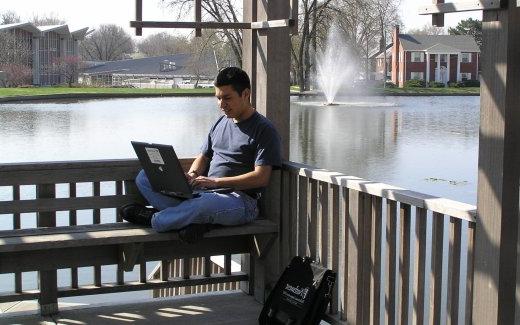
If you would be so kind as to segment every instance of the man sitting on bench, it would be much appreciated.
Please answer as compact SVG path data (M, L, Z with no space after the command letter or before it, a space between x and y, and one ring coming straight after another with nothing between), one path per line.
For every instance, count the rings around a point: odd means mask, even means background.
M223 114L211 128L198 156L192 164L187 174L188 179L194 187L212 188L229 187L236 190L229 193L202 193L195 198L184 200L164 195L153 190L145 173L142 169L136 179L136 184L142 194L154 208L149 208L139 204L132 204L122 207L121 212L123 220L152 227L159 232L183 229L181 233L186 241L194 241L201 237L203 233L209 230L211 224L228 225L238 225L247 223L255 219L258 214L257 200L260 196L263 189L268 185L272 168L281 166L281 144L279 135L270 121L255 110L250 103L251 87L249 78L246 72L236 67L229 67L220 71L214 81L215 91L219 106Z

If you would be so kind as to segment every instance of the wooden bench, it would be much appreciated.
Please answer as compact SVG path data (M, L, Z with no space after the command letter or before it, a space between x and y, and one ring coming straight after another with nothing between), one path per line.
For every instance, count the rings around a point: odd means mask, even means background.
M254 288L251 273L275 239L278 232L278 223L260 219L242 226L216 228L205 234L202 240L194 245L180 241L177 232L157 233L152 229L124 222L101 223L101 209L118 207L125 203L141 200L132 182L139 169L139 164L136 160L68 163L15 164L0 165L0 186L12 186L13 201L0 201L0 214L10 214L13 218L13 230L0 231L0 273L15 273L15 291L0 295L0 302L38 299L42 316L58 312L57 298L64 297L177 287L241 281L243 290L253 294ZM23 290L21 273L29 271L39 271L39 290ZM94 280L92 285L79 285L77 267L94 266ZM149 280L145 263L149 261L162 261L161 278L157 280ZM21 213L37 212L37 228L20 229ZM183 276L174 278L168 276L169 260L183 258ZM116 282L102 282L101 265L117 265ZM224 273L211 274L210 256L225 255ZM192 257L204 257L204 271L202 275L191 275L189 264ZM58 287L57 269L71 269L71 286ZM77 225L77 212L81 209L92 210L94 224ZM247 254L241 272L231 272L231 254ZM92 182L92 197L76 197L77 182ZM21 185L36 184L36 199L20 199ZM69 226L56 227L56 211L67 211L70 219ZM115 194L100 195L100 182L115 181ZM124 281L124 271L131 271L137 263L140 267L139 281ZM56 197L56 184L68 183L70 188L68 197ZM192 160L184 160L183 165L188 166Z

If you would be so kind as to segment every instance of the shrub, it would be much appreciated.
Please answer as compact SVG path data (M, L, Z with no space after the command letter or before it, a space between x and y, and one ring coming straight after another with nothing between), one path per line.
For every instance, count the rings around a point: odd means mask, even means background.
M462 81L464 87L480 87L480 82L481 81L472 79L473 80L468 80Z
M458 82L454 81L450 81L449 83L448 81L448 86L452 88L459 88L460 86Z
M441 82L431 81L429 83L429 87L436 88L444 88L445 86L445 84Z
M8 86L13 87L18 87L24 85L28 85L32 84L32 68L22 64L8 63L6 64L1 64L0 69L6 72L7 76L7 80Z
M406 87L412 87L414 88L425 87L425 82L426 81L417 79L413 79L411 80L407 80L404 85Z
M390 81L386 81L385 86L387 88L397 88L397 85Z

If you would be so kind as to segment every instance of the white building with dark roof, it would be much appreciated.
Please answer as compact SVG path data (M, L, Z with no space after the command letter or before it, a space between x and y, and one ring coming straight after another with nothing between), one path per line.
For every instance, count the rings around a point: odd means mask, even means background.
M79 42L84 39L87 34L89 27L75 30L70 30L67 24L62 25L44 26L38 27L31 23L25 23L17 23L5 25L0 25L0 33L12 33L15 37L17 41L25 42L30 50L31 54L28 59L27 65L32 68L32 83L35 85L54 85L64 82L63 77L59 72L52 68L53 64L59 58L63 58L67 56L79 56Z
M93 62L91 67L84 69L80 76L80 82L87 85L108 86L129 86L139 88L181 88L208 87L212 87L212 82L218 71L216 60L209 55L201 59L191 54L175 54L171 55L153 57L102 62Z

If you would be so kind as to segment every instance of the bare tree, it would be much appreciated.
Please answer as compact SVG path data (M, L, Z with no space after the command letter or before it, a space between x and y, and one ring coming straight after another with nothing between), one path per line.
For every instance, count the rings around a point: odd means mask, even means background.
M93 60L110 61L123 59L125 54L129 54L134 52L135 45L130 35L122 29L124 28L111 24L106 25L102 25L96 30L93 33L89 34L81 44L81 53L84 60Z
M302 0L301 3L299 17L300 22L299 24L300 28L299 35L292 38L292 57L294 65L294 70L300 87L300 91L310 90L310 81L313 74L316 49L320 32L318 31L324 29L329 22L327 19L335 9L332 6L333 0L327 0L319 2L318 0Z
M0 63L7 64L14 64L29 65L31 54L31 49L30 44L26 41L21 41L16 38L15 34L11 31L0 32L0 52Z
M447 35L446 29L442 27L438 27L427 24L426 24L420 28L411 29L407 31L407 34L424 35Z
M62 76L69 87L72 87L72 84L76 82L80 70L82 66L82 62L79 56L68 56L60 57L56 58L54 62L52 62L53 67L54 71L58 72Z
M62 19L58 17L53 14L45 15L41 15L35 14L30 20L34 25L39 26L61 25L67 23Z
M179 36L175 36L164 32L151 35L145 38L141 41L137 43L137 47L138 51L148 57L155 56L169 55L173 54L182 53L186 53L189 46L189 40L185 37Z
M239 22L240 13L240 9L233 0L202 0L201 3L203 18L210 17L212 21L223 22ZM225 29L219 32L227 41L235 56L237 62L242 63L242 35L240 30L229 30ZM178 18L190 15L192 18L194 2L193 0L162 0L162 2L179 13Z
M387 64L386 45L387 47L387 35L391 33L394 25L399 22L399 18L397 14L400 0L372 0L372 6L375 10L378 22L379 22L379 30L381 34L380 42L381 46L380 46L383 51L384 56L383 69L383 87L386 87L387 69L388 69ZM367 68L370 64L367 57Z
M11 10L7 10L9 11L5 11L0 14L0 25L17 23L21 22L20 16L15 12Z

